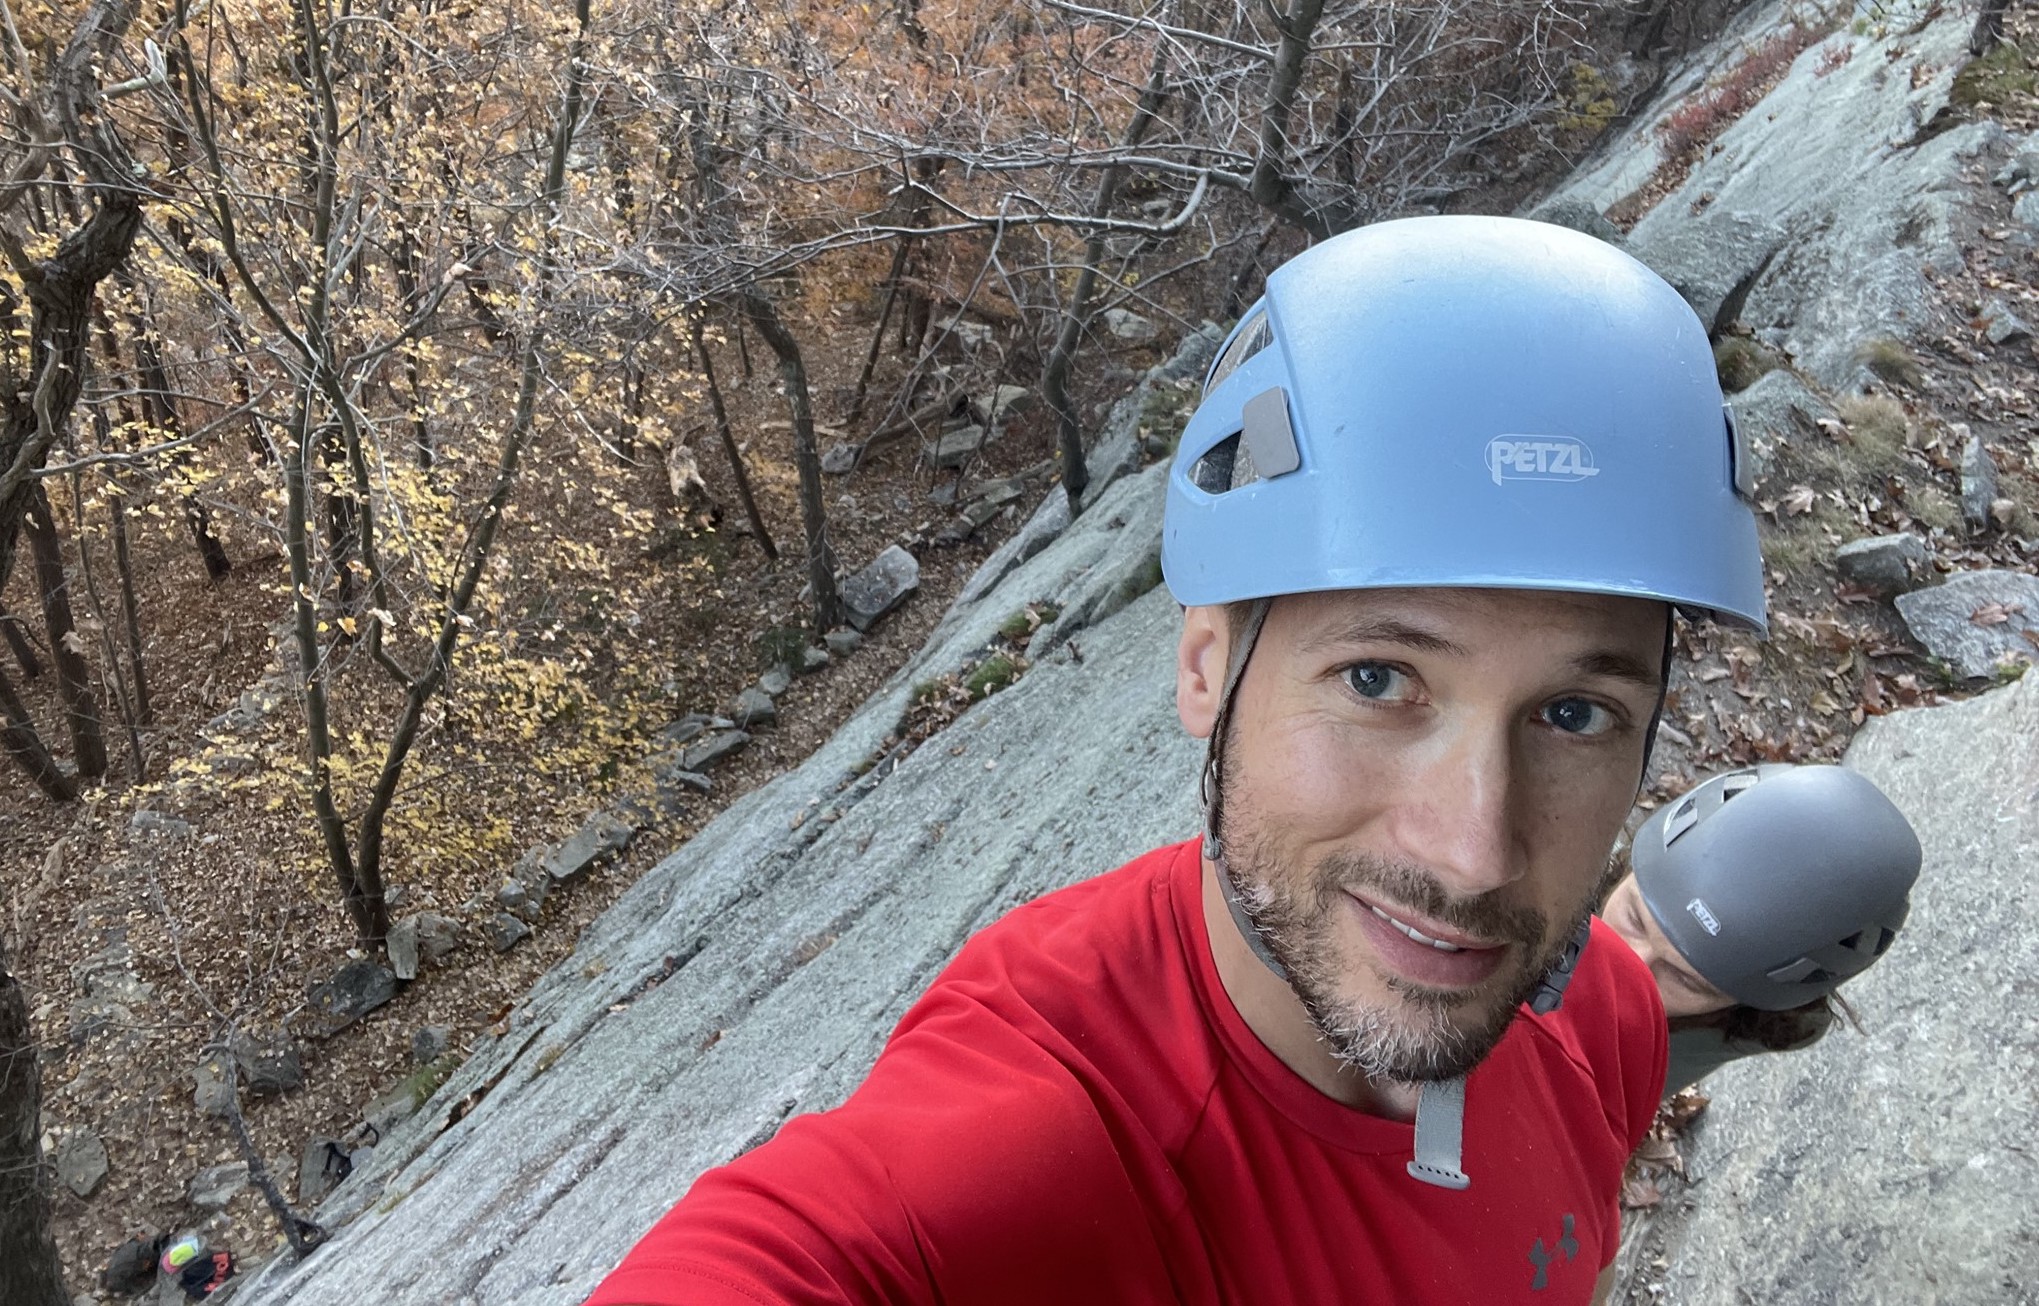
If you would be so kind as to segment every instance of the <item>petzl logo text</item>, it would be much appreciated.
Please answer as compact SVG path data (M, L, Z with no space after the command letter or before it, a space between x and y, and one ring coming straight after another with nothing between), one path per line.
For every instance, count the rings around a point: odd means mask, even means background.
M1695 897L1687 905L1687 910L1711 936L1719 936L1721 929L1721 925L1716 916L1700 898Z
M1509 435L1491 439L1486 448L1486 464L1496 485L1506 480L1577 481L1599 475L1590 449L1581 441L1564 437Z

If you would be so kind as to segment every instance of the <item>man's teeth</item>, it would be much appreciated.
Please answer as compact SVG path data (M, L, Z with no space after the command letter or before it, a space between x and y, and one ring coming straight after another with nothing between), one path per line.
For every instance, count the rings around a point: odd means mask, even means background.
M1443 952L1457 952L1462 951L1461 947L1428 936L1418 931L1371 904L1367 904L1369 908L1377 917L1393 926L1409 938Z

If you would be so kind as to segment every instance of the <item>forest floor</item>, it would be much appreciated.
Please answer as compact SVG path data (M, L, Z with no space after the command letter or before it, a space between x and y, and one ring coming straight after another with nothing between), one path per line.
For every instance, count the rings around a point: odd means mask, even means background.
M580 932L641 874L745 793L804 760L920 646L964 581L1052 485L1044 474L1000 516L957 545L931 542L952 513L931 494L1039 467L1053 455L1053 423L1039 407L1017 417L962 471L930 471L913 437L892 443L825 485L833 543L845 572L900 542L920 559L919 591L870 630L858 650L792 682L745 750L715 767L712 792L640 834L623 854L549 897L529 939L499 952L481 935L508 860L479 855L424 882L394 871L392 918L427 909L461 921L465 943L378 1010L327 1038L306 1033L305 993L359 952L327 875L317 872L308 812L263 786L133 787L122 732L111 729L112 776L74 804L51 805L11 768L0 772L0 862L12 890L5 928L10 965L30 994L43 1051L43 1136L53 1151L80 1130L104 1143L107 1173L86 1198L56 1185L57 1238L73 1293L94 1293L112 1250L126 1239L194 1228L244 1256L266 1254L278 1237L274 1220L251 1188L210 1212L188 1190L196 1173L242 1160L228 1124L198 1109L193 1072L222 1027L290 1036L302 1062L303 1087L271 1096L242 1095L251 1135L291 1201L307 1139L346 1136L376 1098L401 1086L428 1088L435 1072L413 1061L414 1033L444 1026L455 1059L574 947ZM721 712L768 667L767 641L805 623L797 480L769 356L747 376L731 346L716 359L764 516L782 551L774 565L749 536L730 473L703 413L687 413L700 473L721 513L719 531L684 530L675 558L631 562L651 597L639 617L672 646L668 717ZM283 562L274 551L243 550L231 577L209 584L173 523L139 535L142 627L155 721L142 735L152 780L199 753L204 727L277 666L271 626L284 614ZM649 785L638 749L620 768L534 772L531 754L511 747L452 777L445 811L505 826L491 846L521 848L561 838L598 805ZM813 349L808 363L824 421L847 400L870 325L851 311L832 324L851 345ZM1160 349L1104 337L1083 362L1085 411L1097 414ZM956 376L983 383L1027 381L993 343L956 361ZM278 707L284 750L252 751L247 766L296 774L294 702ZM629 482L644 507L672 511L663 466L648 465ZM27 687L39 720L61 720L48 674ZM136 810L157 811L190 827L167 834L133 821ZM13 593L12 611L32 610L32 595ZM559 510L544 499L523 511Z

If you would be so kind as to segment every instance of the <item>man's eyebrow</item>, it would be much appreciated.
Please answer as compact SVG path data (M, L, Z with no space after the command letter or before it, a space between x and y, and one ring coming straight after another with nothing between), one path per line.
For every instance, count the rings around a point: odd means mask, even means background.
M1307 638L1302 645L1307 652L1355 644L1393 644L1419 651L1458 656L1466 654L1464 648L1437 633L1391 617L1368 615L1360 615L1341 620Z
M1661 669L1629 654L1611 650L1604 650L1582 655L1574 660L1572 667L1581 674L1629 682L1654 693L1664 688Z

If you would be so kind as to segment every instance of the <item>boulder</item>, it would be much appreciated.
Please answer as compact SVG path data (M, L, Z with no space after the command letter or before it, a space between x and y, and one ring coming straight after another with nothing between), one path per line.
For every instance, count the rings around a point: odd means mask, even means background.
M863 636L854 629L829 631L824 637L825 648L833 656L839 658L848 656L862 647Z
M1979 435L1971 432L1964 423L1952 423L1949 430L1960 442L1962 450L1959 463L1961 508L1964 520L1971 529L1981 530L1990 525L1992 506L1998 497L1998 474L1995 462Z
M859 631L868 631L873 624L896 607L917 588L919 580L919 564L912 554L895 544L880 553L870 564L842 581L841 594L851 623Z
M157 1272L157 1263L162 1244L161 1237L133 1237L124 1242L113 1252L101 1277L101 1284L108 1292L118 1296L130 1296L140 1293L150 1285Z
M544 869L555 881L566 882L578 879L598 864L611 858L628 847L637 832L631 824L608 812L596 812L587 817L576 831L544 860Z
M2008 659L2039 660L2039 577L2004 569L1958 573L1943 584L1897 597L1896 606L1912 635L1935 657L1947 663L1958 675L1976 679L1992 676Z
M785 666L774 666L758 679L757 688L765 694L774 698L785 693L791 684L792 674Z
M828 650L821 646L809 645L802 649L799 665L797 669L798 674L807 675L820 671L830 664L830 655Z
M2012 206L2011 215L2015 221L2027 228L2039 229L2039 190L2028 190L2017 197Z
M109 1173L109 1158L104 1142L96 1133L88 1129L75 1129L66 1134L57 1146L54 1162L58 1180L80 1199L90 1198Z
M386 944L392 968L399 979L414 980L423 967L439 964L459 946L461 934L458 922L437 913L418 912L404 918L393 925Z
M703 772L745 747L750 740L749 734L741 730L732 729L722 731L687 749L681 760L681 770L693 773Z
M225 1053L216 1052L206 1055L193 1069L194 1090L193 1097L195 1106L202 1114L213 1117L223 1117L229 1114L235 1101L235 1092L229 1073L229 1064Z
M940 434L929 453L929 464L936 469L951 469L963 467L976 457L988 438L987 428L973 424Z
M974 351L990 344L994 335L993 328L988 325L970 322L960 318L951 318L939 324L937 330L953 339L966 351Z
M1772 455L1778 445L1819 436L1821 420L1838 420L1837 410L1789 369L1780 367L1769 371L1733 398L1732 406L1737 424L1757 458L1756 479L1766 477Z
M217 1211L225 1208L237 1194L249 1186L250 1180L249 1167L244 1161L207 1167L201 1170L187 1182L186 1197L190 1205L201 1210Z
M2039 1172L2023 1141L2039 1071L2039 1011L2028 999L2031 976L2039 975L2039 898L2029 887L2039 848L2031 798L2039 787L2039 676L1968 700L1870 719L1848 750L1846 764L1874 781L1913 822L1926 856L1906 927L1884 960L1846 988L1865 1030L1839 1028L1807 1051L1739 1060L1707 1080L1713 1103L1698 1127L1686 1166L1698 1182L1690 1201L1658 1223L1663 1303L1761 1302L1768 1306L1822 1306L1833 1301L2011 1306L2028 1301L2039 1278Z
M1835 553L1836 570L1843 582L1878 595L1894 595L1911 589L1928 562L1928 551L1924 541L1910 532L1857 539L1841 546Z
M347 961L330 979L312 987L308 993L307 1006L317 1016L323 1018L327 1032L336 1032L393 999L396 991L396 977L389 969L365 959Z

